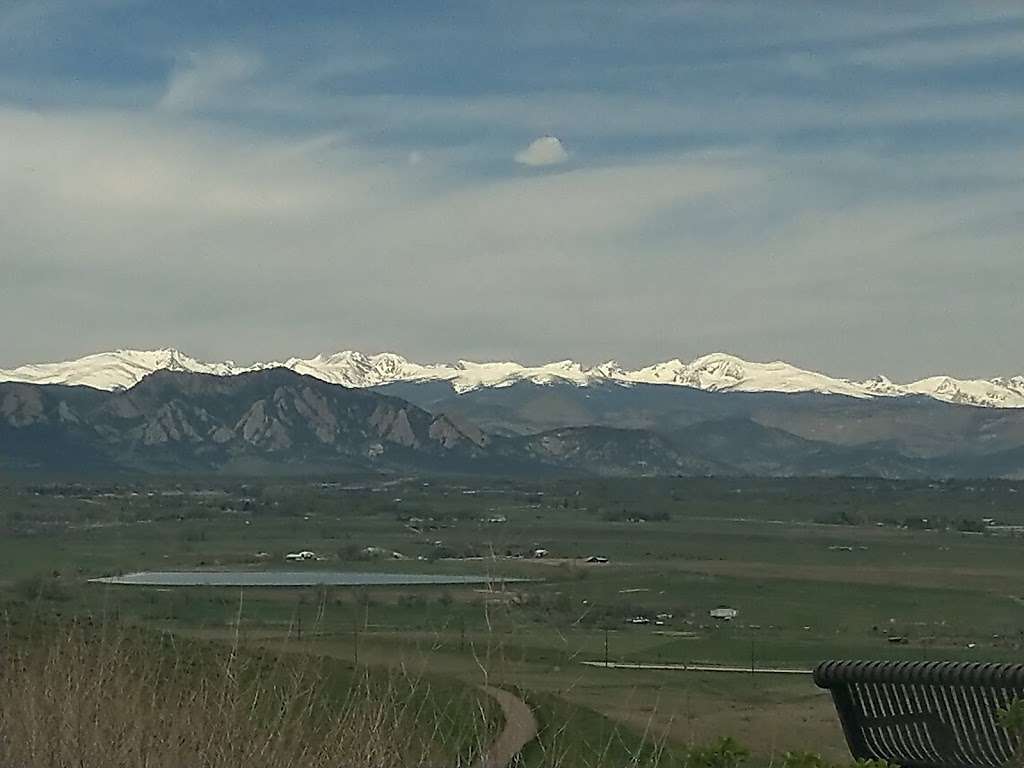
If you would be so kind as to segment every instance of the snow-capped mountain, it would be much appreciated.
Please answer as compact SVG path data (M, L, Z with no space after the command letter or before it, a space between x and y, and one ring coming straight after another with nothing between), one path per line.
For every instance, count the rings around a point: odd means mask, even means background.
M11 370L0 370L0 381L13 381L36 384L51 384L82 385L104 390L126 389L138 383L143 377L157 370L167 370L226 375L236 374L260 366L240 367L229 361L218 363L201 362L174 349L169 348L149 351L131 350L120 350L89 355L74 361L25 365Z
M759 363L748 362L727 354L717 353L701 357L687 364L677 359L629 372L621 372L621 380L638 383L683 385L708 391L781 392L813 392L861 397L872 396L862 386L848 381L800 369L783 362Z
M905 386L908 393L925 395L947 402L996 408L1009 407L1024 407L1024 376L1016 376L1009 378L998 377L990 380L959 380L946 376L934 376L917 381Z
M674 385L719 392L808 392L866 398L922 395L952 403L995 408L1024 408L1024 376L983 380L960 380L945 376L930 377L904 385L881 376L858 382L801 369L784 362L749 362L723 352L706 355L687 363L676 359L629 371L612 361L588 369L570 360L529 367L513 362L480 363L463 360L453 364L418 364L392 353L368 355L352 350L305 359L292 358L283 363L263 362L243 367L230 361L212 363L199 361L171 348L150 351L122 350L92 355L68 362L27 365L0 372L0 380L42 384L73 384L108 390L130 388L151 372L164 369L221 375L229 375L274 367L284 367L333 383L360 389L400 382L445 381L459 394L481 388L504 387L523 380L540 384L564 383L582 387L603 382L629 386L639 384Z
M343 351L330 356L318 355L310 359L290 358L282 365L298 372L348 387L361 388L377 386L398 381L432 380L436 379L447 380L448 367L436 365L421 365L413 363L398 355L390 353L370 355L352 351Z

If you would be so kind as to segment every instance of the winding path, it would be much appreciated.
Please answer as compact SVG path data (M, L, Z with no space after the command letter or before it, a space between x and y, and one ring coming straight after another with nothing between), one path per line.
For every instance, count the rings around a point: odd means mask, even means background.
M502 710L504 718L504 728L477 763L477 768L504 768L518 764L518 757L523 748L537 736L538 727L533 712L523 700L508 691L492 686L479 686L482 690L498 702Z

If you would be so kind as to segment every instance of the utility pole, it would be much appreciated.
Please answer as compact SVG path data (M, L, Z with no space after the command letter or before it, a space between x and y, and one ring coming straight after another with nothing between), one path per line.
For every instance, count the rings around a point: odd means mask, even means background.
M604 662L605 668L609 668L609 631L606 626L604 629Z
M353 616L353 660L354 666L358 666L359 660L359 642L358 621L355 613Z

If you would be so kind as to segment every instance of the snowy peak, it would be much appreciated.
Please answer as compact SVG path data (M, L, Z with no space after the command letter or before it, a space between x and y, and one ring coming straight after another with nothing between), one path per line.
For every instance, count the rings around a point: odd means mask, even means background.
M800 369L783 362L753 363L725 353L714 353L686 363L676 359L623 374L633 383L671 384L687 386L708 391L781 392L814 392L826 394L839 394L862 398L872 396L857 385L847 381Z
M529 381L539 384L570 383L579 386L587 386L593 377L578 364L570 360L555 362L540 366L528 367L512 362L478 363L460 359L452 375L443 377L450 381L457 392L466 392L483 387L507 387L519 381Z
M902 385L896 384L887 377L882 375L879 375L857 383L857 386L869 394L875 396L900 396L908 394L906 387Z
M0 370L0 381L16 381L35 384L53 384L82 385L105 390L127 389L135 385L145 376L157 370L167 370L204 373L219 375L231 375L248 369L238 367L231 363L202 363L173 348L146 351L132 350L119 350L91 355L69 362L25 365L11 370Z
M985 407L1024 407L1024 376L1017 376L1010 378L995 378L991 380L959 380L946 376L937 376L923 379L905 386L908 393L924 395L948 402Z
M611 360L596 366L590 370L591 374L596 377L608 380L616 381L622 381L625 373L621 366L614 360Z
M283 363L263 362L244 367L231 362L203 362L172 348L145 351L121 350L96 354L68 362L27 365L0 371L0 381L52 384L83 385L106 390L129 389L148 374L162 369L225 376L280 366L336 384L354 388L366 388L401 382L447 381L458 394L482 388L501 388L523 381L544 385L567 384L581 387L609 383L625 386L642 384L680 386L715 392L805 392L861 398L925 396L951 403L993 408L1024 408L1024 376L965 381L947 376L930 377L906 384L896 383L882 375L858 382L801 369L784 362L751 362L719 351L688 362L675 359L628 371L612 360L588 369L570 359L529 367L515 362L476 362L463 359L453 364L418 364L392 352L370 355L355 351L320 354L307 359L293 357Z
M298 372L348 387L359 388L378 386L399 381L410 381L451 378L447 374L450 369L443 366L426 366L413 363L401 356L390 353L370 355L352 351L344 351L329 356L319 355L309 359L291 358L283 365Z

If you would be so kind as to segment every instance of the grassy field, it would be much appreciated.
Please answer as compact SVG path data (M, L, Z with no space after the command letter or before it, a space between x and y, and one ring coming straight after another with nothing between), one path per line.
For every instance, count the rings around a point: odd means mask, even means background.
M571 742L573 755L614 748L620 756L644 743L670 761L676 749L731 733L764 757L792 749L812 749L839 759L845 752L830 702L806 677L600 669L579 662L608 658L618 661L809 667L826 658L1019 660L1024 639L1024 578L1018 566L1022 542L1006 527L1024 523L1024 488L1011 483L962 484L840 480L763 481L707 479L519 482L417 478L353 478L265 483L211 478L119 479L98 483L9 479L0 488L0 585L8 610L104 616L194 637L227 640L403 670L462 685L497 684L523 690L545 723L578 721L577 727L549 728L529 759L540 763ZM505 586L331 587L245 589L125 587L89 584L87 578L136 570L194 568L318 569L516 576L534 580ZM311 549L324 559L316 564L285 564L285 553ZM732 622L716 622L707 612L722 605L739 611Z
M470 763L490 742L502 724L496 703L482 692L451 680L350 664L309 654L272 653L238 644L204 642L113 622L41 620L37 618L8 623L0 649L0 765L169 766L196 764L217 767L281 768L350 765L390 767Z

